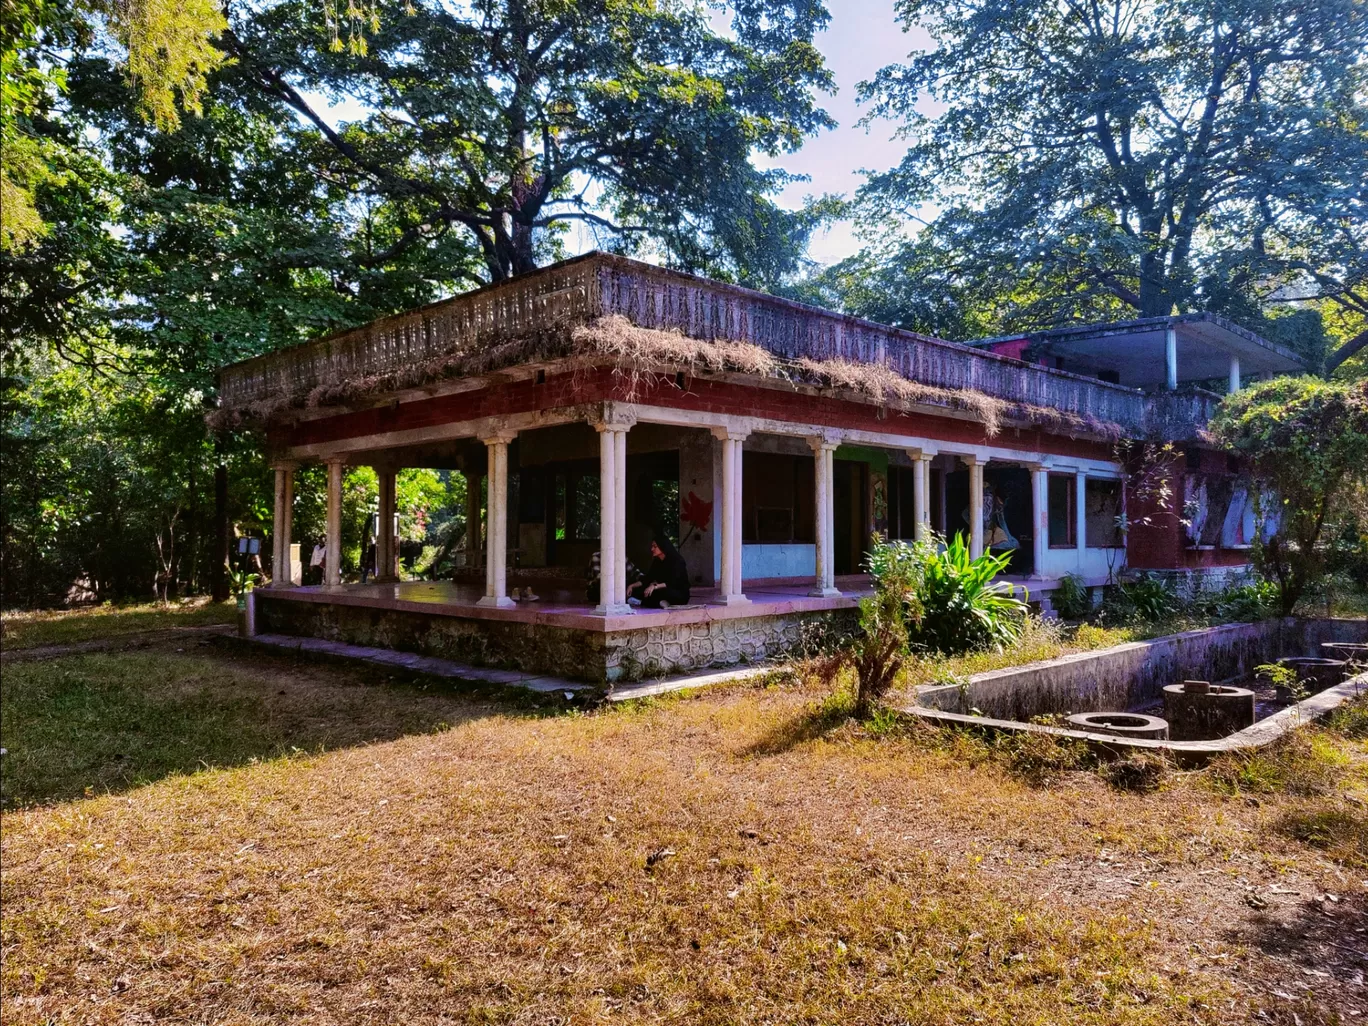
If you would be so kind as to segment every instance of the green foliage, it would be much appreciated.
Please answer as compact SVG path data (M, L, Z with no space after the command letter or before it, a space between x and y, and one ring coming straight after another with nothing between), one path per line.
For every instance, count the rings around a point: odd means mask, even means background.
M1051 604L1058 615L1067 620L1082 620L1093 612L1091 593L1080 576L1070 573L1061 578L1058 586L1050 595Z
M818 0L747 0L710 10L702 5L578 0L529 7L519 0L498 0L471 6L416 4L409 15L384 21L363 53L331 50L310 25L310 0L285 0L245 15L225 42L254 88L314 126L327 121L311 96L362 95L369 108L340 131L320 131L312 155L319 173L348 184L369 203L394 209L400 248L422 246L452 234L479 253L486 281L522 274L559 251L562 234L576 224L596 234L601 248L662 254L679 266L761 282L778 280L795 269L806 234L831 212L829 200L791 214L770 199L793 177L755 166L753 155L774 157L797 148L806 136L833 123L812 97L832 84L813 39L829 19ZM718 32L713 19L729 15L731 32Z
M1297 671L1294 667L1276 663L1268 663L1255 666L1255 676L1269 686L1283 690L1296 702L1303 700L1308 694Z
M1366 523L1362 499L1368 479L1368 382L1327 382L1309 378L1281 378L1254 385L1224 399L1211 425L1212 434L1229 449L1243 457L1258 492L1270 498L1260 506L1261 538L1271 526L1271 534L1255 550L1256 563L1263 575L1277 582L1282 614L1290 615L1299 599L1322 580L1326 566L1325 539L1343 525Z
M1102 607L1102 618L1106 623L1121 624L1138 622L1151 623L1161 623L1178 614L1183 608L1183 604L1171 585L1161 578L1142 575L1136 575L1109 587Z
M1276 584L1263 580L1227 589L1216 596L1213 603L1215 616L1226 622L1252 622L1267 618L1275 613L1278 607L1278 590Z
M854 668L856 680L855 711L860 718L868 718L893 685L906 660L910 628L922 618L921 589L923 564L922 546L899 542L888 543L876 538L866 564L874 582L874 594L860 600L858 630L851 638L831 638L825 630L819 637L804 640L815 654L811 661L816 674L829 683L834 682L846 667Z
M886 546L897 552L897 562L916 565L919 582L917 589L922 614L910 641L915 647L953 656L972 651L1006 648L1020 639L1026 620L1027 604L1012 595L1011 585L993 580L1006 569L1011 557L986 553L972 560L962 535L958 535L943 545L937 540L909 545L899 541ZM875 561L871 555L871 573L878 577Z
M876 595L860 599L859 633L851 651L851 661L856 673L856 714L862 718L868 717L877 703L891 688L904 662L908 638L908 608L905 597L892 588L876 587Z
M912 144L899 166L870 178L857 203L887 242L867 255L883 273L833 282L855 312L901 308L895 322L922 329L993 322L980 335L1057 323L1167 315L1174 309L1216 309L1242 317L1277 303L1289 285L1304 295L1309 280L1329 305L1362 311L1368 307L1368 227L1357 208L1368 172L1368 127L1361 56L1368 46L1368 16L1357 0L1304 4L1296 0L1241 0L1216 6L1186 0L1159 6L1134 0L1111 6L979 0L898 0L895 10L907 28L928 33L932 45L860 85L870 118L898 121ZM897 238L910 213L928 208L937 212L927 231L906 242Z

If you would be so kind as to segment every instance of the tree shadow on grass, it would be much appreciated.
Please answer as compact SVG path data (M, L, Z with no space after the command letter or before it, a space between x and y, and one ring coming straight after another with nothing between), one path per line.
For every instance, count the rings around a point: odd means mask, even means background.
M89 654L6 666L0 704L0 742L6 750L0 765L0 803L9 808L129 790L171 775L212 767L232 767L293 754L332 750L440 730L487 716L544 714L547 708L508 689L415 677L398 669L343 666L285 654L263 653L237 654L194 643L128 652Z
M854 712L853 698L847 692L837 692L818 702L812 703L768 730L757 739L741 749L739 754L746 756L769 756L781 754L808 742L822 738L850 721Z
M1280 967L1264 974L1261 982L1268 995L1261 1010L1263 1022L1307 1026L1355 1021L1347 1016L1350 1011L1361 1011L1361 982L1368 967L1368 934L1360 932L1368 921L1368 894L1337 894L1338 902L1324 895L1303 895L1285 917L1261 912L1254 920L1230 931L1227 940L1257 950Z

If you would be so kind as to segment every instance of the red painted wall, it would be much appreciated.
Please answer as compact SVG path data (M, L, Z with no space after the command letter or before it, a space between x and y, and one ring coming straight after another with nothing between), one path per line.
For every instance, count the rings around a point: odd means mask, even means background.
M1127 541L1127 563L1133 569L1185 569L1245 565L1251 560L1248 549L1199 549L1187 547L1186 531L1179 518L1182 514L1182 481L1185 474L1194 472L1212 476L1228 476L1233 473L1227 454L1208 450L1198 450L1195 467L1182 454L1174 458L1167 471L1176 491L1169 510L1162 509L1156 499L1142 500L1133 487L1127 491L1127 514L1131 527Z
M1050 435L1038 429L1005 428L996 436L988 436L981 423L878 408L869 404L706 379L692 379L684 391L675 386L671 377L639 384L630 401L679 409L749 417L765 417L840 429L913 434L948 443L991 444L1064 456L1110 459L1114 453L1107 443ZM273 448L324 443L372 435L610 400L627 401L627 383L609 369L551 376L541 385L529 380L496 384L484 389L324 417L271 431L268 438Z

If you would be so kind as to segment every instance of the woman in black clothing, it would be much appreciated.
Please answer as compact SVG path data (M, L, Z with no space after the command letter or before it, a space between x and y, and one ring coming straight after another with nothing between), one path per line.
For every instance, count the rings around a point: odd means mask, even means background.
M636 595L640 598L643 608L660 608L663 604L680 605L689 603L690 590L687 566L678 551L668 539L658 534L651 543L652 560L642 581L633 584L628 590L628 596Z

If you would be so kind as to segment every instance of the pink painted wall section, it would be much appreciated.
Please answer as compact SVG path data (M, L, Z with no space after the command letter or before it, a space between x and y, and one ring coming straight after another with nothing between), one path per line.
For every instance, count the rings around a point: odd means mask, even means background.
M1025 361L1024 353L1029 343L1026 338L1011 340L997 341L988 346L988 350L998 355Z

